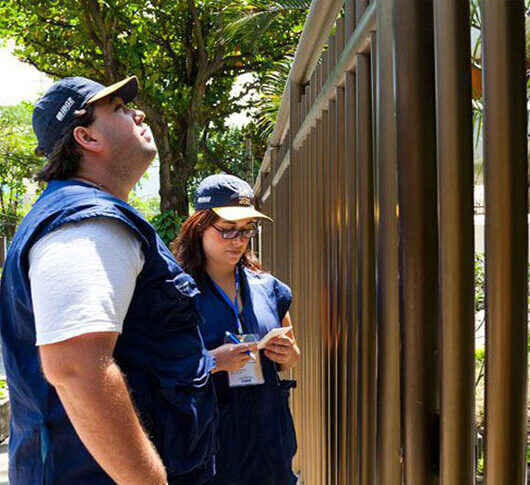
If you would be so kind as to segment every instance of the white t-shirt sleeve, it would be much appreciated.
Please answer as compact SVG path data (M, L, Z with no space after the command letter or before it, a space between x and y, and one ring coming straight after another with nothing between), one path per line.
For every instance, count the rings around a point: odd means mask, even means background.
M29 255L29 275L35 320L37 346L59 342L83 334L97 332L120 332L134 291L137 277L143 268L144 258L140 242L130 229L121 221L105 217L96 217L77 223L67 224L39 239L31 249Z

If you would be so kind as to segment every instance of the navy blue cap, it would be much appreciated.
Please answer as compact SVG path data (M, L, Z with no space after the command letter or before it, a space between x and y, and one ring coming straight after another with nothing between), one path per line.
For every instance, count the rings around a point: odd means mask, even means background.
M65 128L70 125L77 111L113 93L121 97L125 103L135 98L138 91L138 82L136 77L132 76L125 79L108 87L89 79L81 77L66 77L53 84L35 106L32 119L33 128L38 140L38 145L36 151L42 153L48 157L59 139L63 136Z
M195 210L211 209L220 217L227 220L232 221L249 218L272 219L256 210L254 206L254 194L252 189L248 183L241 179L235 176L226 174L218 174L209 176L202 180L195 192L194 203Z

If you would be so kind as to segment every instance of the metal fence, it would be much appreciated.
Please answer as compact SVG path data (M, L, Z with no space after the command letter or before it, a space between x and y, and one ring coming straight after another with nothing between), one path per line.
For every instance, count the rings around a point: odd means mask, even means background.
M264 265L294 288L292 315L303 358L294 373L299 382L292 404L300 446L294 465L306 485L430 484L463 485L475 483L474 359L473 135L472 118L469 4L467 0L342 0L314 0L300 41L276 125L255 188L262 207L276 222L263 228L260 251ZM482 0L485 195L486 219L486 424L485 481L488 485L523 484L525 473L527 361L527 277L528 243L525 18L523 0Z

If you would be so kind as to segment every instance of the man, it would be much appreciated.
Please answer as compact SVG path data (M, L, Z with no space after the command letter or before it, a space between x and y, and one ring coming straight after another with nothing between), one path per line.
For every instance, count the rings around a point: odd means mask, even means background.
M138 85L134 76L108 87L82 77L64 78L53 85L34 108L33 125L38 141L37 150L48 158L48 164L38 176L49 185L21 224L8 251L0 288L0 317L2 344L11 400L10 485L60 484L199 484L207 482L214 473L216 406L215 395L209 375L216 362L205 349L197 325L199 319L193 300L198 292L193 279L182 271L154 230L127 202L128 195L155 156L156 148L142 112L125 106L137 95Z

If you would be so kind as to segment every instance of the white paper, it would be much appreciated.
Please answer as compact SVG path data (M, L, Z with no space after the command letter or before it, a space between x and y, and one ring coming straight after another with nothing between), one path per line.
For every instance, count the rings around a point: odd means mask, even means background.
M289 327L285 327L275 328L271 330L259 341L257 345L258 349L263 349L270 340L276 337L282 336L286 334L293 329L292 328L291 326L287 326Z

